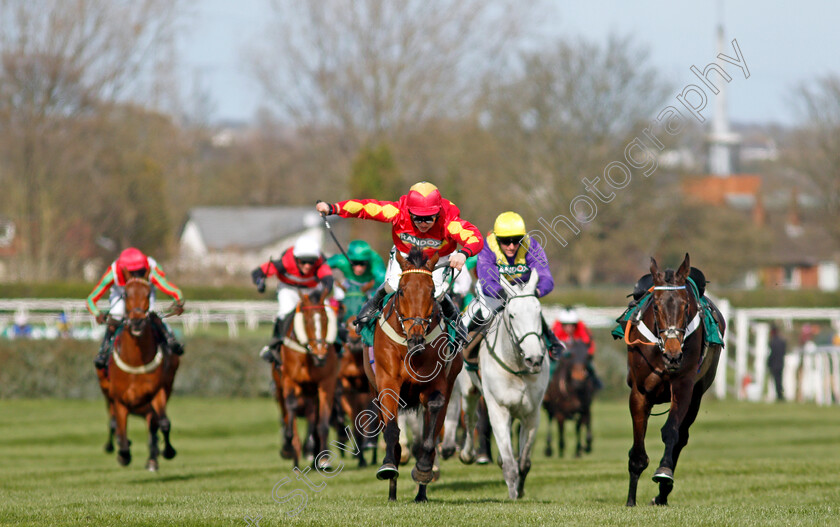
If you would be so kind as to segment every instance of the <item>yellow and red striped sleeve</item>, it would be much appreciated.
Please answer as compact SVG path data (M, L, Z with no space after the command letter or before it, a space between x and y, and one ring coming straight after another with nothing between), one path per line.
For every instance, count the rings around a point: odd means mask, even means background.
M446 226L445 229L449 235L469 253L468 256L475 256L481 251L484 245L484 241L479 229L470 223L459 218L451 220Z
M108 269L101 278L94 289L87 298L87 307L90 313L95 316L99 314L99 310L96 306L96 304L100 299L111 287L114 283L115 277L113 273L112 266L109 266Z
M401 213L397 202L385 201L381 201L373 199L351 199L338 202L332 205L333 213L345 217L353 217L363 219L369 219L382 222L391 223Z

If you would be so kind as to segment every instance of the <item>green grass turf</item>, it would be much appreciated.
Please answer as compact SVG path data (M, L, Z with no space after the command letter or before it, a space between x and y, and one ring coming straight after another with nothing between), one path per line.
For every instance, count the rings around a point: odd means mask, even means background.
M170 404L173 443L180 453L173 461L162 460L159 474L142 470L147 453L145 423L136 417L129 422L134 458L129 468L118 467L114 454L102 453L107 423L103 403L73 400L0 400L0 525L196 525L249 525L245 517L262 517L258 525L416 525L431 526L472 525L491 526L514 525L703 525L840 525L840 407L705 401L679 465L669 508L644 506L656 492L650 478L663 451L658 431L667 416L652 417L647 443L651 464L642 476L636 509L625 508L628 479L626 455L631 443L630 421L625 401L597 401L594 410L594 452L581 459L543 457L545 426L541 432L523 500L510 502L498 466L464 466L454 458L443 462L441 480L429 486L429 503L414 504L415 485L410 480L410 466L400 468L398 503L387 503L387 483L374 479L374 468L360 469L347 458L341 472L329 479L310 471L311 483L324 486L316 493L296 479L289 462L278 457L279 442L276 405L269 399L217 399L175 398ZM271 498L274 485L285 476L291 480L277 492L278 498L298 489L309 501L297 516L287 514L298 502L277 503Z

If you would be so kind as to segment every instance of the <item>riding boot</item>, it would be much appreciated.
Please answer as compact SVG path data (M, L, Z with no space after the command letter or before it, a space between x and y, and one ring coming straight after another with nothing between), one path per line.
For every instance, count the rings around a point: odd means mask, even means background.
M155 312L150 312L150 317L156 330L157 336L160 344L164 346L169 352L175 355L183 355L184 351L183 345L179 342L178 342L171 329Z
M102 369L106 368L111 351L117 327L116 325L108 324L106 327L100 349L94 361L95 367L98 369Z
M367 302L363 305L354 322L359 332L363 326L367 324L375 313L381 309L382 302L387 293L385 290L385 284L382 284L376 291Z
M486 334L486 322L483 318L480 311L475 314L466 327L466 332L468 336L468 342L463 350L464 360L473 367L477 368L478 354L481 342Z
M277 316L274 327L272 339L269 344L263 347L259 355L265 361L270 363L274 362L279 367L282 363L282 359L279 350L285 336L294 318L295 314L293 311L283 318Z
M592 378L594 385L596 391L603 389L603 384L601 380L597 375L594 369L593 360L591 355L587 358L586 365L586 370L590 378Z
M551 329L543 316L541 314L542 328L542 335L548 343L549 357L555 360L559 359L561 353L565 350L566 346L560 341Z
M460 312L451 298L448 294L444 294L442 298L438 301L441 307L441 311L446 320L454 327L456 336L453 345L455 349L463 349L466 342L466 336L463 332L463 328L460 322Z

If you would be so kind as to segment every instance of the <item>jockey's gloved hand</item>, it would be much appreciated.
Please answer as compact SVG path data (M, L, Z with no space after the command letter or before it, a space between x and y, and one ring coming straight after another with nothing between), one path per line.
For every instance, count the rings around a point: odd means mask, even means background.
M265 282L266 276L262 269L258 267L259 268L254 269L251 274L253 282L257 287L258 292L263 293L265 290L266 285Z
M95 319L98 324L103 324L105 323L107 318L107 314L102 312L100 312L95 315Z
M179 301L174 301L170 307L169 311L174 315L181 315L184 311L184 305L185 303L183 299Z

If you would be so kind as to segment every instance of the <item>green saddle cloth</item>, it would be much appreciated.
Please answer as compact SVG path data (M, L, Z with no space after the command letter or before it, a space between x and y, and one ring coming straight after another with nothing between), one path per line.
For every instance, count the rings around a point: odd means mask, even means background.
M384 298L382 303L383 308L375 312L367 323L361 328L360 333L362 341L365 346L373 346L374 337L379 318L390 300L394 293L389 293ZM446 320L447 332L450 346L457 341L457 321Z
M705 341L708 345L715 344L723 346L724 344L718 323L714 318L712 314L714 309L711 301L704 296L700 298L697 287L692 278L687 278L686 283L690 285L690 289L695 297L699 298L699 302L701 311L701 320L703 324ZM652 293L648 292L633 306L629 307L617 320L618 324L611 332L614 339L623 339L625 335L625 326L627 321L633 317L634 313L647 304Z

